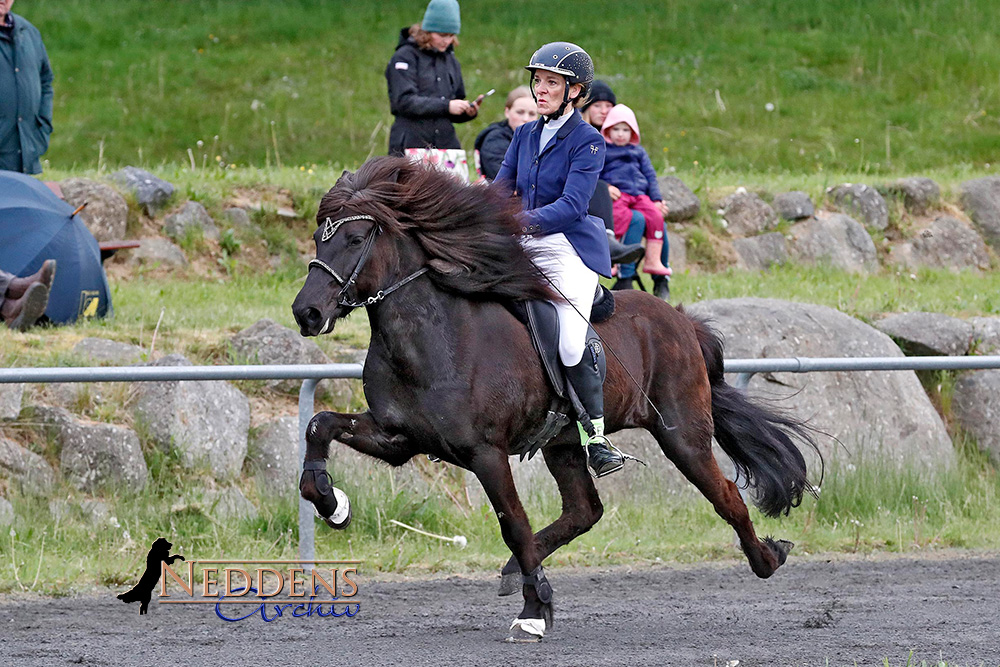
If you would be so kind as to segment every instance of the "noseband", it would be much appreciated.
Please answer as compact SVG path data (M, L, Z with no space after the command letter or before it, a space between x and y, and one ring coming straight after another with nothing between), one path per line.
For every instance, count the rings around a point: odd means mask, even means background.
M366 237L361 255L351 276L346 281L328 264L317 258L310 261L308 265L310 270L315 267L321 269L331 275L342 288L337 298L337 304L343 307L355 308L377 304L390 294L428 271L428 267L423 267L400 281L368 298L362 301L351 300L348 293L355 285L356 280L362 269L370 257L373 250L376 238L381 232L381 228L373 216L365 215L355 215L332 221L328 216L325 221L321 242L328 242L344 223L353 221L364 220L373 222L373 227Z

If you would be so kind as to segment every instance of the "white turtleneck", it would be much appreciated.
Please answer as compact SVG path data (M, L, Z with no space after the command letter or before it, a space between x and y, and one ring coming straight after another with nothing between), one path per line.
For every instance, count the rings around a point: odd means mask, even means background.
M573 113L574 109L573 104L568 104L566 109L561 117L555 120L549 120L543 126L541 132L539 146L539 154L543 151L547 145Z

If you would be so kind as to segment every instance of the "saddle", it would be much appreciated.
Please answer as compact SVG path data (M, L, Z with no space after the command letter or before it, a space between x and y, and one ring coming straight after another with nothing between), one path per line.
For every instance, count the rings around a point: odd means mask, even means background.
M566 377L563 366L559 359L559 322L555 306L551 302L534 300L510 303L510 310L528 329L533 344L545 370L554 394L545 422L539 432L514 446L512 450L522 458L530 458L573 420L568 415L571 407L577 414L583 409ZM607 320L614 314L615 304L613 292L598 284L591 311L591 323L600 323ZM589 325L586 343L600 369L602 381L606 372L600 339L593 327Z

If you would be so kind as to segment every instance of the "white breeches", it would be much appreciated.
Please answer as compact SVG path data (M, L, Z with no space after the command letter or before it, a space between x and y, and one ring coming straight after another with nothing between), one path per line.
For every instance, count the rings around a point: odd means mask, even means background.
M582 360L585 347L591 309L599 278L598 274L587 267L578 255L563 233L537 237L522 237L522 246L538 252L534 262L569 302L557 301L553 303L557 311L560 328L559 349L560 359L564 366L574 366Z

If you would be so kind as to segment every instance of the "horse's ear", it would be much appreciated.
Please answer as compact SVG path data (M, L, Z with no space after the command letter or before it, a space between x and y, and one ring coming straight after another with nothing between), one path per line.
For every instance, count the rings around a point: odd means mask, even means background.
M390 183L397 184L399 183L399 179L401 171L401 168L396 168L389 173L386 178L386 181Z
M344 179L349 177L353 175L352 172L349 171L345 169L337 180L336 185L339 185Z

